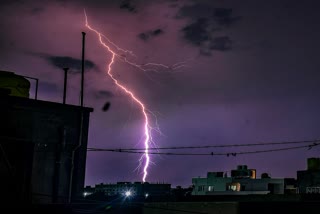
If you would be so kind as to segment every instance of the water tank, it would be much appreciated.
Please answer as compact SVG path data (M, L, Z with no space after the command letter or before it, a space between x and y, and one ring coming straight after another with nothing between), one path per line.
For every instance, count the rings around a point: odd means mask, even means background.
M320 170L320 158L308 158L307 160L308 170Z
M14 74L13 72L3 71L0 70L0 94L5 95L13 96L24 97L29 98L30 84L30 82L25 78L21 76Z
M255 179L256 179L256 169L249 169L250 173L250 178Z
M237 168L237 170L247 170L248 169L247 165L238 165Z
M208 172L207 174L207 178L210 178L223 177L223 172Z
M269 174L267 173L262 173L261 176L262 179L269 178L270 178Z

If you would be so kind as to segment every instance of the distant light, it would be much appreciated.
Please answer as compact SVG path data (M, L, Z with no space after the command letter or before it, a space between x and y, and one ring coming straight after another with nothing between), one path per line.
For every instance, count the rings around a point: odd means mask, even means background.
M132 194L131 191L126 191L125 194L126 197L132 196L130 195Z
M146 199L149 195L147 192L145 195Z
M85 197L90 194L88 192L84 192L83 195Z

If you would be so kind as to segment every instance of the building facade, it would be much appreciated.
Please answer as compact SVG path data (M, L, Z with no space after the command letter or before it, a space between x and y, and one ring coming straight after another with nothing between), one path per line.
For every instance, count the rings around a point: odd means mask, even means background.
M246 165L239 165L236 170L231 170L231 177L228 177L226 173L220 172L208 172L207 177L203 178L200 177L192 179L193 189L192 195L238 195L261 194L284 194L284 179L276 179L264 176L260 179L256 178L256 169L248 169Z
M3 185L1 197L7 201L38 203L65 203L82 196L82 192L84 184L87 142L89 123L89 116L93 109L32 99L28 99L28 93L24 96L11 96L10 93L4 94L0 95L0 177ZM6 88L6 91L10 92L11 88Z
M103 184L103 183L95 185L94 192L102 192L107 196L117 196L121 195L125 196L128 192L130 192L130 196L145 197L162 197L166 195L170 196L169 195L171 190L171 184L158 183L138 182L118 182L115 184Z
M301 194L320 194L320 158L311 158L307 159L307 170L305 170L297 171L297 179L298 193Z

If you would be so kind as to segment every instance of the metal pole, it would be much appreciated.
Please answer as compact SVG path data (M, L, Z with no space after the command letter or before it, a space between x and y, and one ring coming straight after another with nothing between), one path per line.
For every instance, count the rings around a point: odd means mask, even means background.
M79 141L78 145L72 150L71 159L70 180L69 178L69 191L68 202L71 203L72 199L72 193L74 169L74 164L75 154L76 150L80 148L82 144L83 134L84 116L83 108L80 109L80 114ZM83 39L82 40L82 67L81 86L81 97L80 103L81 101L81 107L83 107L83 94L84 86L83 88L84 82L84 56L85 50L84 52L85 46L85 37L86 33L84 32L82 32Z
M38 79L36 79L36 87L35 96L35 100L37 100L38 90Z
M70 68L65 67L67 68L63 68L64 72L64 84L63 99L63 104L67 103L66 102L66 98L67 86L67 73L69 69Z
M80 99L81 97L80 103L81 107L83 107L83 103L84 89L84 67L85 59L84 61L85 49L85 37L86 33L84 32L82 32L82 65L81 80L81 95Z

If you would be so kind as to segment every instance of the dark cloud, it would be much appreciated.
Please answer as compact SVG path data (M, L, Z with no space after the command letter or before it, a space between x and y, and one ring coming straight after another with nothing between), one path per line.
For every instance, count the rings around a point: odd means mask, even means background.
M230 27L242 18L239 16L233 16L233 9L229 8L217 8L211 4L196 3L191 5L186 5L180 8L179 12L177 17L182 18L187 18L192 21L184 27L182 29L184 39L194 45L198 46L200 49L200 54L206 56L211 56L211 50L222 51L232 50L232 40L227 36L221 36L219 37L215 36L215 32L219 31L223 31L226 27Z
M241 17L239 16L233 16L233 9L229 8L217 8L210 4L196 3L192 5L186 5L180 8L177 17L182 18L191 18L192 20L196 20L200 18L205 18L213 20L212 24L225 25L230 25L241 19Z
M215 8L214 11L213 16L215 21L220 25L230 26L231 25L240 20L242 18L239 16L235 16L237 17L232 16L232 12L233 10L229 8Z
M192 43L192 44L200 46L202 43L210 39L210 34L207 29L208 29L208 20L205 18L201 18L196 21L184 27L182 30L184 33L184 38Z
M1 0L0 3L0 5L5 5L3 6L12 5L24 4L27 3L23 0L14 0L16 1L8 0Z
M160 35L164 33L164 31L162 29L158 28L159 29L149 31L142 33L138 34L138 37L142 40L146 41L152 38L153 37L159 36Z
M195 19L212 17L212 11L215 9L210 5L200 3L196 3L192 5L185 5L182 7L180 9L177 16L179 18L188 18Z
M143 40L146 41L149 39L149 34L144 33L140 33L139 35L138 33L138 37Z
M78 59L66 56L46 56L47 61L52 65L60 69L66 67L70 68L69 73L77 73L81 72L81 66L82 62L81 59ZM87 71L96 67L96 65L90 60L85 60L85 71Z
M194 45L198 46L200 49L200 54L206 56L211 56L211 52L212 50L219 51L224 51L231 50L232 48L232 40L227 36L214 37L213 34L214 30L209 29L209 21L205 18L200 18L195 22L188 25L181 30L184 32L184 38L188 41Z
M103 90L99 90L101 91L97 91L96 94L96 98L110 98L114 96L114 95L111 91Z
M128 1L123 1L120 5L120 9L124 9L129 11L130 12L135 13L137 12L136 7L130 2L132 1L126 0Z
M227 36L223 36L219 37L216 37L211 40L210 48L211 50L224 51L231 50L232 48L232 40Z
M152 34L152 35L156 36L162 34L163 32L163 30L161 29L157 29L153 31Z

